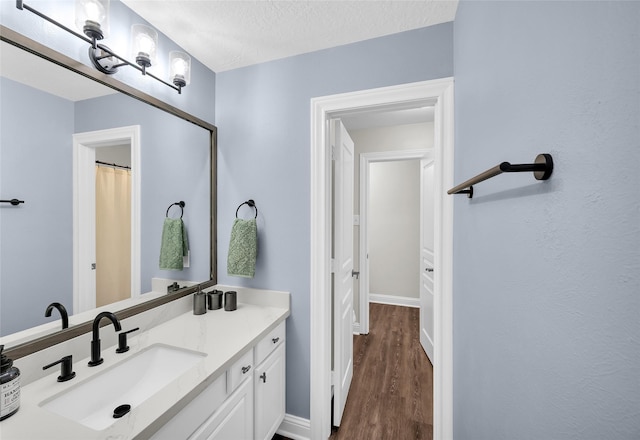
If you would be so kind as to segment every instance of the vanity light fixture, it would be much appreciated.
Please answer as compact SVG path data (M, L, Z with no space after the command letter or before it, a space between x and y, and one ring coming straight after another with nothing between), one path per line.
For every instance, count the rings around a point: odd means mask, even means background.
M145 70L156 62L156 50L158 43L158 37L157 33L153 28L140 24L134 24L131 29L131 34L132 54L135 58L137 64L142 67L144 72Z
M170 77L171 83L167 82L147 71L156 61L156 55L158 44L158 32L146 25L133 25L131 29L132 41L131 45L135 62L131 62L115 53L105 45L97 43L109 35L109 10L110 0L76 0L76 26L81 30L82 34L75 31L29 6L22 0L16 0L16 7L20 10L27 10L81 39L89 44L89 58L96 69L103 73L110 75L116 73L119 67L129 66L175 90L181 95L182 88L190 84L190 66L191 60L189 55L179 52L170 52Z
M191 59L189 55L185 53L177 51L170 51L170 80L178 87L186 87L190 82L190 73Z

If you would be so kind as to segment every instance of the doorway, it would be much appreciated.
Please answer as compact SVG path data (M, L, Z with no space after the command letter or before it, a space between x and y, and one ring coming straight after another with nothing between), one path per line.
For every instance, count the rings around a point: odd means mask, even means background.
M371 272L370 261L376 255L370 255L371 241L370 231L371 225L370 201L371 197L370 184L372 177L371 166L398 163L408 163L414 161L418 163L423 159L433 158L433 152L431 148L419 148L414 150L404 150L360 153L360 160L359 210L360 214L359 223L359 247L357 251L360 271L358 303L356 305L359 309L359 319L357 323L358 333L369 334L369 307L371 288ZM415 300L395 298L389 298L393 304L415 307L419 305L419 296L416 296ZM415 198L418 213L417 218L421 217L420 207L426 203L422 200L418 185L416 185L417 194ZM416 270L419 271L418 237L415 241L416 245L415 260L409 263L416 265ZM407 281L410 285L417 287L418 274ZM415 236L420 236L420 224L415 224ZM421 169L416 165L417 176L420 181ZM432 134L427 132L424 136L429 136ZM383 294L386 292L373 292Z
M436 217L434 222L437 239L435 245L437 257L434 262L436 299L434 305L434 438L448 438L452 436L452 317L451 313L452 245L452 200L446 197L445 190L453 184L453 80L448 78L311 99L311 145L310 298L311 319L310 400L311 411L310 430L312 439L325 439L329 437L331 425L331 273L331 155L328 146L327 121L349 112L398 108L413 108L431 104L435 105L434 128L434 165L435 175L434 184Z
M96 295L96 160L103 155L97 151L106 151L115 147L127 146L131 171L130 183L131 187L130 194L130 297L140 296L140 173L140 126L130 126L112 129L73 134L73 234L74 238L73 265L74 314L97 307Z

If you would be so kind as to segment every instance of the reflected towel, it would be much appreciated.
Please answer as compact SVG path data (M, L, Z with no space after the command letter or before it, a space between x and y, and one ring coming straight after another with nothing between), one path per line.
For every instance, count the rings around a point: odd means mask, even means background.
M255 268L257 252L257 225L255 219L246 220L236 218L232 227L228 256L227 271L228 275L249 278L253 278L255 272Z
M183 257L188 254L188 242L186 229L181 218L165 218L162 234L159 264L160 269L169 270L183 270Z

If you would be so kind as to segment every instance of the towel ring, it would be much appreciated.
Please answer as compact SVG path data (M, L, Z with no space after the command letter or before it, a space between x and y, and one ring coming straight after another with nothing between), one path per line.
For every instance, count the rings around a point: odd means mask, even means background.
M168 206L166 213L166 217L169 217L169 211L172 206L176 205L180 206L181 210L180 220L181 219L182 219L184 211L185 202L184 201L180 201L172 204Z
M239 205L236 211L236 218L238 218L238 214L240 207L246 204L247 205L254 208L255 210L255 217L257 220L258 211L256 206L254 200L250 199L249 200Z

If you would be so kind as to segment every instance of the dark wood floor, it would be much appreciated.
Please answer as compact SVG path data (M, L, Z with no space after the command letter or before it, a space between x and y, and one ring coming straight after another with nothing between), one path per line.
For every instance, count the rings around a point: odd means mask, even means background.
M391 439L414 440L433 440L433 373L432 366L419 343L419 309L370 303L370 334L354 336L354 375L340 428L332 433L330 440L382 440ZM276 435L275 439L285 439Z

